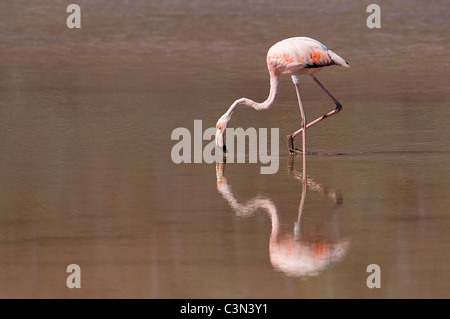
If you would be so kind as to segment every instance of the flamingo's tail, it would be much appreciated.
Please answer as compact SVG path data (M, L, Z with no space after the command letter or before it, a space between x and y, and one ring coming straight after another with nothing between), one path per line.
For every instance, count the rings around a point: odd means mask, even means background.
M341 57L332 51L330 50L328 50L329 56L330 54L331 59L335 65L342 66L348 68L350 67L348 62L347 62Z

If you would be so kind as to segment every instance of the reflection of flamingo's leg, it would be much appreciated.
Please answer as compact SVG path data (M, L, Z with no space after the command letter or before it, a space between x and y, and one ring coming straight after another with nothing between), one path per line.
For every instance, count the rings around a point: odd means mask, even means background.
M306 199L307 185L306 175L303 175L302 182L302 193L300 202L299 207L299 211L298 215L297 220L294 227L294 233L295 239L300 239L301 233L301 227L300 225L301 221L301 217Z
M342 200L342 195L334 190L330 190L326 188L322 185L309 178L306 178L306 174L300 173L294 168L294 160L290 160L288 164L288 171L290 176L295 179L303 181L301 182L303 183L306 179L306 182L307 186L310 190L315 191L327 196L328 197L332 200L338 205L340 206L342 204L343 198Z
M295 239L300 239L301 235L301 218L304 208L306 197L307 189L318 192L325 195L329 198L334 201L335 205L330 212L333 215L342 204L342 195L333 190L329 190L320 184L311 179L307 178L304 167L303 168L303 173L298 172L294 167L294 159L291 157L288 163L288 171L290 176L302 182L302 193L300 202L299 207L299 211L297 220L294 226L294 231Z
M348 240L340 240L336 243L328 243L321 241L306 241L300 239L300 221L304 206L306 197L306 192L308 187L313 187L313 190L327 193L322 186L307 178L305 174L298 173L293 167L293 162L290 161L289 173L295 178L302 180L302 195L299 208L299 215L297 221L298 226L293 238L292 236L281 236L281 228L278 213L275 205L270 198L265 198L259 195L244 204L240 204L233 194L227 180L224 175L224 165L219 163L216 167L217 181L217 189L232 208L236 215L246 217L251 215L261 208L267 211L272 223L272 230L269 243L269 255L273 267L289 276L306 276L317 275L319 271L323 270L332 262L341 259L345 254L348 248Z

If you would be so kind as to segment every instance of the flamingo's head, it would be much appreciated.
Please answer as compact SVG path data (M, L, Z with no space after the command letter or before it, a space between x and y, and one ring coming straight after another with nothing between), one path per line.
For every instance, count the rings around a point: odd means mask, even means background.
M228 153L227 152L225 144L225 136L226 128L227 128L230 121L230 116L224 114L218 121L216 125L217 130L216 133L216 138L215 140L218 147L223 150L224 153Z

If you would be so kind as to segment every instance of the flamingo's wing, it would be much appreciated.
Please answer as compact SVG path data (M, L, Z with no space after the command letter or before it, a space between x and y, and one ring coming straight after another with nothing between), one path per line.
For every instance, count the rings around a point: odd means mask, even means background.
M336 65L348 67L348 63L342 58L332 51L327 49L324 45L317 41L306 37L298 37L284 40L277 43L269 49L267 57L267 62L269 66L274 68L281 73L290 75L302 73L303 69L322 67L332 65Z

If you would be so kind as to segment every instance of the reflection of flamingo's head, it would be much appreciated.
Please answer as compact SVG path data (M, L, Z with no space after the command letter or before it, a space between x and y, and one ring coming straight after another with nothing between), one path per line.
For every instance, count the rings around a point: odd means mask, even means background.
M230 116L224 114L218 121L216 125L217 130L216 133L216 144L219 148L223 150L224 153L228 153L227 152L225 144L225 136L226 128L227 128L230 121Z

